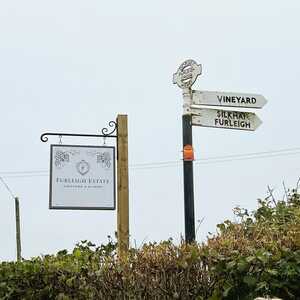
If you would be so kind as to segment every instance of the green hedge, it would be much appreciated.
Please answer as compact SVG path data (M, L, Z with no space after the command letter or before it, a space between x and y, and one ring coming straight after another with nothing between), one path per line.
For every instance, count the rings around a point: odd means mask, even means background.
M0 299L163 299L235 299L253 299L258 296L276 296L283 299L300 299L300 197L295 190L288 195L288 201L279 201L259 200L259 207L254 213L249 213L245 210L236 208L235 213L239 220L238 222L226 221L218 226L218 233L208 238L207 243L187 245L183 243L175 246L171 240L160 243L151 243L143 245L140 249L130 249L128 256L121 260L117 257L115 244L110 238L108 244L97 247L90 242L84 241L77 245L71 254L64 250L54 255L49 255L19 262L1 262L0 267Z

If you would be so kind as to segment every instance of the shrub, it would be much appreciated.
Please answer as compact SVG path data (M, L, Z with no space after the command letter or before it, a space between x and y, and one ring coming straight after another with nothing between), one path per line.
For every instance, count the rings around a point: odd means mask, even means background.
M63 250L54 255L47 255L20 262L1 262L0 267L0 299L108 299L208 299L212 300L225 299L253 299L259 296L276 296L283 299L300 299L300 197L296 190L288 195L287 201L272 201L268 199L260 200L258 209L251 213L239 208L234 209L235 215L239 218L237 222L227 221L218 225L218 233L208 238L207 242L175 245L171 239L160 243L146 243L139 249L131 248L126 257L119 259L116 252L116 244L110 237L107 244L97 247L87 240L77 244L72 253Z

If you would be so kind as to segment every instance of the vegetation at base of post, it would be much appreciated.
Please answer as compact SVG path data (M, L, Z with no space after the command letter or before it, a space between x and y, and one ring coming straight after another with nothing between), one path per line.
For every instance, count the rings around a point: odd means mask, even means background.
M0 299L108 299L207 299L211 300L226 299L253 299L259 296L276 296L283 299L300 299L300 196L295 189L288 193L285 201L276 201L269 198L259 201L259 208L251 213L238 207L234 211L238 221L234 222L228 220L218 226L217 234L211 235L205 243L185 244L176 245L170 240L158 243L146 243L139 249L131 248L127 256L117 259L116 244L110 237L107 244L97 247L87 240L77 244L72 253L63 250L54 255L47 255L20 262L1 262L0 267Z

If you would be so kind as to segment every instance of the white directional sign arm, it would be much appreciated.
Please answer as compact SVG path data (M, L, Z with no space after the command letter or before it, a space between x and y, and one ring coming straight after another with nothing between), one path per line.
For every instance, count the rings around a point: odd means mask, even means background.
M201 91L193 90L192 97L192 105L196 105L219 106L237 107L252 108L262 108L267 102L265 98L261 95L257 94L245 93L219 92L215 91Z
M199 109L191 108L192 118L192 124L194 125L206 127L222 128L243 130L252 131L256 130L262 122L254 113L249 112L231 111L214 109L204 108Z

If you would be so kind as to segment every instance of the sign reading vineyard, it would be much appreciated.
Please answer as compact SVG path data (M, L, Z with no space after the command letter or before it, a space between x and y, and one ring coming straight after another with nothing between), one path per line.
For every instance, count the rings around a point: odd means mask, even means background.
M267 102L264 96L257 94L243 93L221 92L206 91L202 91L192 90L192 105L199 105L233 107L256 108L262 108Z
M111 210L115 209L115 148L106 146L57 145L51 145L50 170L50 203L49 207L53 209L96 209Z

